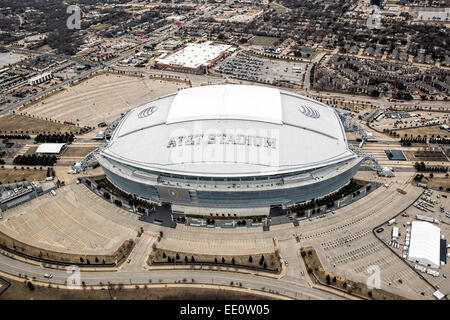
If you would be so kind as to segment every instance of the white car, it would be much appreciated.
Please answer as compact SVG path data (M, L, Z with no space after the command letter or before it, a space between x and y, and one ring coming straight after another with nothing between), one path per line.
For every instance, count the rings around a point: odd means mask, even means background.
M50 273L45 273L44 276L45 278L49 279L53 278L53 275Z

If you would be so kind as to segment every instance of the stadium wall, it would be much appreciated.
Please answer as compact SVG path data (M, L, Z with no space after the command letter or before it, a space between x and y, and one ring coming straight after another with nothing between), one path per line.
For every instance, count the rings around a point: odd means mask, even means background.
M119 188L137 196L158 202L166 202L174 204L218 208L223 207L234 208L264 207L274 205L288 205L309 200L323 196L336 190L343 186L355 175L359 168L360 163L343 172L335 176L328 179L319 181L303 186L288 188L275 188L266 190L236 191L215 191L196 189L188 189L175 187L157 186L150 184L140 183L119 175L103 167L108 179ZM165 193L168 189L172 190L176 193L176 197L171 198Z

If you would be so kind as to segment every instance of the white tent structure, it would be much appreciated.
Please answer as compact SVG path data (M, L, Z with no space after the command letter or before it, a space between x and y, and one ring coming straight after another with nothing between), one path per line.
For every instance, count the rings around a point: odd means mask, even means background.
M412 221L411 238L408 256L408 260L427 266L435 268L439 268L440 264L440 228L428 222L420 221Z
M65 145L65 143L43 143L37 148L36 153L41 154L60 154L63 149Z

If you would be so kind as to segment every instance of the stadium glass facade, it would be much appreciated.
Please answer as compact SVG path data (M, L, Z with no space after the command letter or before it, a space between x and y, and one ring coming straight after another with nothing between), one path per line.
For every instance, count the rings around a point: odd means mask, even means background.
M109 170L108 167L104 162L102 166L109 180L119 188L134 195L157 202L204 207L260 207L278 205L287 205L309 200L323 196L336 190L345 185L356 173L360 164L358 158L354 165L326 179L320 180L311 180L306 184L292 187L285 185L282 186L276 183L272 185L263 187L259 189L241 187L240 190L213 190L214 186L212 184L204 188L198 188L193 185L189 188L176 186L177 183L173 181L171 185L163 185L159 182L161 177L144 182L134 178L136 174L118 174L116 170ZM187 182L198 183L198 181L191 181L187 180ZM282 181L277 179L274 181Z

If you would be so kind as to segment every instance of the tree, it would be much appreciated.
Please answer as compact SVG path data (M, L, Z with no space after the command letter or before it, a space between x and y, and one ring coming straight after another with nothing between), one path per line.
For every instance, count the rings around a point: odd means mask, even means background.
M235 258L233 257L231 261L233 265L234 263L235 265Z
M29 280L27 283L27 287L32 291L34 291L35 287L34 288L33 282L32 284Z
M251 263L252 263L252 260L253 262L252 256L249 256L248 262Z
M327 285L330 285L331 281L329 273L328 275L327 273L326 280Z
M260 261L259 260L259 265L261 265L262 266L264 262L264 257L262 254Z

